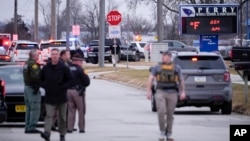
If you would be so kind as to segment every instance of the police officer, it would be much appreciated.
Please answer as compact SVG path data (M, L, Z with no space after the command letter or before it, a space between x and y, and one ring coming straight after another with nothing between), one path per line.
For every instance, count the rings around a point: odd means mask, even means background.
M151 73L149 77L147 88L147 98L151 100L152 96L151 87L154 79L156 79L157 84L156 87L157 91L156 92L156 104L158 116L158 120L160 131L160 138L159 136L160 141L164 140L166 135L166 137L168 141L172 141L173 140L172 133L173 121L174 117L173 117L178 98L178 92L180 92L180 100L184 100L186 95L185 94L185 86L183 77L181 71L180 66L172 62L172 53L169 51L163 51L162 54L162 62L156 65L151 71ZM166 118L165 116L166 113Z
M24 82L25 84L24 93L24 97L26 106L25 121L25 133L39 133L41 132L36 129L36 125L39 119L40 114L41 96L39 90L39 81L40 65L37 63L39 56L38 50L34 49L32 49L29 53L29 58L25 63L23 71Z
M67 125L68 133L72 133L75 122L76 109L77 111L78 109L78 114L79 118L78 119L79 133L84 133L85 131L85 117L84 113L85 105L83 102L82 97L84 96L85 88L90 84L90 80L88 76L88 75L85 74L83 69L82 68L83 58L84 57L79 54L75 54L72 58L72 63L73 63L70 67L70 69L74 77L74 86L68 90L68 114Z

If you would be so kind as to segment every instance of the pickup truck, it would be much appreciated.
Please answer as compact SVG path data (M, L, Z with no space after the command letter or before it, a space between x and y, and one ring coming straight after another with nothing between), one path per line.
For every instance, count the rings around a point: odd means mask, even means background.
M231 60L234 65L236 70L249 70L250 72L250 47L232 47L231 54Z
M5 85L4 81L0 78L0 123L4 122L5 120L6 122L7 116L7 107L5 101Z
M98 63L99 47L99 40L94 40L90 42L88 49L88 58L89 62L94 63L92 64L96 64ZM112 62L111 51L110 52L110 47L113 43L113 39L105 39L104 52L104 60L108 60L108 62ZM121 41L118 39L116 39L118 45L119 44L121 47ZM119 57L117 58L120 58L120 53L118 55ZM118 61L119 63L119 60Z
M231 54L231 61L235 70L241 70L243 71L243 75L248 75L248 79L250 82L250 47L232 47Z

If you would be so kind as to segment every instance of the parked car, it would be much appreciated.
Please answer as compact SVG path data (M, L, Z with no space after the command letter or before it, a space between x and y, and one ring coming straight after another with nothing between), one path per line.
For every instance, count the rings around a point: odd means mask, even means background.
M25 121L25 116L26 108L24 100L24 89L23 70L23 66L19 64L15 64L14 63L10 64L2 64L0 67L0 78L4 80L6 84L6 88L5 93L6 91L5 97L5 101L8 108L7 111L7 122L12 121L16 121L21 122ZM40 120L41 121L43 121L45 116L45 110L44 97L45 93L44 89L40 89L42 96Z
M89 45L88 58L91 63L96 64L98 63L99 49L99 40L94 40L89 43ZM105 39L104 44L104 60L107 60L108 62L112 62L111 52L110 47L113 43L113 39ZM123 45L122 41L120 39L116 39L117 44L120 45L121 48ZM116 62L119 62L120 56L122 54L118 53L118 61Z
M205 107L210 107L211 112L217 112L221 110L221 114L231 114L232 110L232 83L230 78L230 74L220 54L212 52L211 53L203 52L198 53L194 52L179 52L175 54L174 61L175 63L180 65L184 78L185 82L186 100L182 101L178 100L177 107L193 106L200 107L207 106ZM155 82L152 88L153 97L151 103L152 107L152 111L156 111L155 91Z
M138 46L131 45L129 46L125 46L121 47L121 54L120 59L123 60L127 60L127 58L129 62L129 60L136 61L140 61L140 53L138 48L136 47Z
M39 49L38 43L24 40L18 40L16 41L12 41L11 45L8 51L8 55L11 57L11 61L14 62L22 62L26 61L29 57L29 55L28 55L31 49Z
M66 39L61 39L63 40L54 40L44 41L39 44L39 47L41 51L40 60L42 62L46 62L50 57L50 52L53 48L57 48L59 51L64 50L68 49L67 48L67 44L65 43L67 43ZM70 38L69 41L69 47L70 51L74 51L75 50L77 46L81 47L82 43L79 39L75 38Z
M137 47L139 50L141 59L142 58L144 58L144 47L147 42L139 41L132 41L130 44Z
M163 43L166 43L168 45L168 49L169 51L178 52L199 52L199 48L191 46L189 46L182 42L177 40L163 40L162 44ZM147 42L147 44L145 44L144 48L150 49L149 50L149 59L150 57L153 42L154 43L159 43L155 41L149 41L151 42ZM167 50L167 47L166 48Z
M232 47L229 42L224 42L226 41L222 42L219 42L218 45L218 49L221 55L224 59L230 59L230 52Z
M5 84L4 79L3 81L0 77L0 123L5 122L7 117L7 107L5 101Z

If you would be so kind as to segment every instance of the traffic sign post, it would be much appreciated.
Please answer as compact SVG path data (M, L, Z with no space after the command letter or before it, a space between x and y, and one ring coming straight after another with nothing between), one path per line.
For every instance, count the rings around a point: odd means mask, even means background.
M114 11L116 10L112 11L111 11L108 13L106 18L108 23L111 25L119 25L120 24L122 20L122 15L118 12L120 11Z

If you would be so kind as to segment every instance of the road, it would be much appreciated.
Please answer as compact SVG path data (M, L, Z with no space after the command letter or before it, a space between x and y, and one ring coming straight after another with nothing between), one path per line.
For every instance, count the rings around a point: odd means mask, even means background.
M91 85L87 90L87 96L86 133L82 134L75 132L71 134L67 134L66 137L67 141L158 141L158 133L157 114L150 111L150 101L147 100L145 96L145 91L103 80L93 79L92 78ZM220 113L210 113L208 108L181 108L176 110L174 124L173 135L176 141L229 141L229 125L234 124L250 124L250 117L241 115L234 113L230 115L220 115ZM0 129L0 141L43 141L38 134L24 134L24 130L23 127L12 127L8 124L4 123ZM58 141L59 137L58 133L52 131L51 141ZM38 129L43 130L43 127Z

